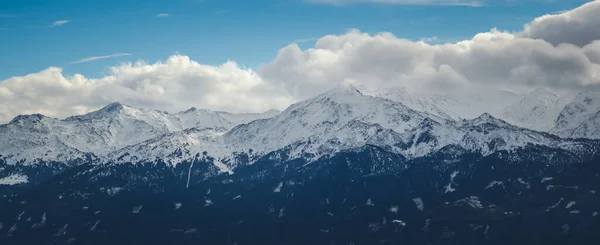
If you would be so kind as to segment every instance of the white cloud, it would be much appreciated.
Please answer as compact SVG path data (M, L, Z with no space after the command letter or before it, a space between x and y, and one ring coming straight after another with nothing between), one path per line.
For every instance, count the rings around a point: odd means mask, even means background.
M103 59L126 56L131 56L131 54L127 53L116 53L114 54L102 56L94 56L81 59L77 61L72 62L71 64L73 64L84 63L102 59Z
M95 79L77 75L66 78L60 68L49 68L40 72L20 77L14 77L0 82L0 121L7 121L18 114L39 113L59 117L86 112L114 101L120 101L134 106L172 111L183 110L192 106L231 111L262 111L273 108L282 109L295 101L315 95L344 82L362 83L372 87L403 86L413 90L445 92L459 90L506 89L519 92L541 87L569 91L600 87L600 37L581 26L600 26L600 1L559 15L550 15L536 19L520 32L512 33L495 30L478 34L467 40L453 43L433 44L399 38L390 33L370 34L354 30L342 35L328 35L320 38L312 48L302 50L295 44L282 48L272 61L262 65L258 72L239 67L235 62L228 62L219 66L202 65L183 55L170 56L165 62L150 64L142 62L130 63L112 67L109 75ZM571 28L567 33L553 32L548 26L560 29Z
M600 39L600 1L593 1L585 4L576 9L558 14L550 14L539 17L525 27L523 32L519 36L526 37L537 39L542 39L554 45L565 43L576 45L581 47Z
M356 81L377 87L402 86L426 90L471 89L475 87L492 87L515 90L540 86L552 87L556 89L580 89L588 87L598 87L600 83L600 64L590 57L600 58L598 51L599 41L582 48L567 44L554 46L543 40L517 37L516 35L495 30L478 34L471 39L455 43L435 45L398 38L388 32L372 35L355 30L340 36L331 35L321 38L313 49L301 50L295 43L280 50L275 60L261 67L259 73L265 80L280 84L297 98L306 98L344 81Z
M304 99L344 81L355 81L377 87L400 86L429 91L436 90L501 88L516 91L527 91L532 88L543 86L558 90L576 90L600 87L600 36L599 32L589 31L600 27L600 0L559 15L555 15L538 18L526 27L523 32L515 33L504 32L493 29L489 32L476 34L472 39L458 42L436 45L399 38L390 33L381 33L373 35L354 30L342 35L328 35L318 40L314 48L302 50L294 43L280 50L275 60L262 66L259 73L263 79L284 87L297 98ZM561 29L571 28L571 31L555 32L542 27L551 26ZM537 34L532 39L532 33ZM550 24L545 21L553 20Z
M53 22L51 26L52 27L62 26L63 25L71 21L69 20L59 20L54 22Z
M386 4L413 5L443 5L466 6L471 6L475 7L484 5L484 1L472 0L304 0L307 2L323 4L341 5L363 3Z
M156 17L169 17L169 14L167 13L161 13L156 15L158 16Z

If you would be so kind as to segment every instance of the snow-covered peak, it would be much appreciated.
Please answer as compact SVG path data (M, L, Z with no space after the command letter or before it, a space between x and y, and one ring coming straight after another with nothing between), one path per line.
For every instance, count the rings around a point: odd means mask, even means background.
M192 107L184 111L182 112L184 113L192 113L198 110L197 109L196 107Z
M467 120L467 124L475 126L487 125L491 125L500 127L513 126L511 125L505 121L494 117L490 114L488 113L484 113L479 116L471 120Z
M294 104L282 112L273 110L262 113L242 113L238 114L194 108L175 113L136 108L119 103L113 103L93 112L60 120L37 115L19 116L8 124L0 126L0 155L9 156L8 162L36 159L68 161L89 154L115 161L152 161L158 158L175 164L204 152L215 159L215 164L226 164L236 154L251 149L255 158L286 148L288 158L303 157L309 160L366 145L375 145L410 158L423 156L449 146L459 146L469 151L490 154L499 150L508 150L532 144L566 148L570 147L568 141L547 134L521 128L512 125L490 112L484 112L468 117L486 106L485 101L491 101L496 98L516 98L514 94L501 92L496 95L463 97L429 94L422 97L405 89L372 91L345 84L314 97ZM589 137L596 132L600 121L598 93L582 93L565 108L566 118L590 114L571 130L570 135ZM554 102L556 96L549 91L541 89L533 91L520 100L527 106ZM503 105L505 101L494 104L492 109ZM466 105L476 106L464 109Z
M321 96L339 98L337 99L347 98L345 97L359 96L363 95L354 85L348 84L343 84L337 86L322 94Z
M360 88L362 92L372 96L385 98L400 102L415 110L424 112L442 118L459 121L463 119L474 118L486 112L495 116L501 116L504 109L516 101L520 100L522 96L518 94L506 91L498 90L491 90L483 92L479 91L450 91L444 94L424 91L415 91L405 87L390 87L379 89ZM485 96L481 95L485 92Z
M104 119L113 119L116 117L127 117L133 119L137 119L144 120L148 119L147 114L153 114L158 116L162 114L169 114L161 111L141 109L126 105L119 102L114 102L94 111L90 112L86 114L73 116L66 118L65 121L84 121Z
M549 98L550 100L554 100L554 98L558 98L558 95L556 94L548 88L546 87L539 87L537 88L532 90L527 94L529 95L540 98Z
M344 85L335 88L317 96L297 103L272 117L239 125L221 135L210 133L211 137L178 133L162 136L159 144L154 144L149 148L142 143L128 149L149 149L164 148L156 151L162 154L154 154L147 150L130 152L131 159L142 159L149 155L153 159L163 157L173 163L173 152L184 152L183 156L188 158L205 151L218 162L222 160L226 162L237 152L246 152L251 148L255 157L286 148L288 158L302 157L308 160L312 160L341 151L361 147L367 144L378 146L390 151L402 154L408 158L423 156L449 146L459 146L467 150L487 154L500 150L508 150L532 144L556 147L564 147L559 139L546 134L520 128L512 125L487 113L483 113L473 119L468 120L454 121L425 112L412 109L400 102L386 98L368 95L352 86ZM202 111L197 109L194 113Z
M291 106L280 114L272 118L257 121L236 127L224 135L224 142L229 146L251 147L258 152L266 153L293 144L313 139L327 140L340 137L332 135L353 121L357 121L380 126L398 132L403 132L410 128L416 127L426 116L422 113L412 110L401 103L383 98L368 96L364 95L354 87L350 85L337 87L320 95L304 101L299 102ZM319 146L325 142L311 141L313 146ZM351 141L360 139L347 139Z
M227 130L239 124L247 123L259 119L268 118L280 113L274 110L263 113L244 113L238 114L200 109L191 110L173 114L155 110L141 109L115 102L95 111L83 115L73 116L63 120L49 118L39 114L18 116L8 124L0 126L0 155L10 156L9 163L25 160L30 163L35 159L69 161L71 157L76 158L85 153L92 153L98 156L103 156L113 151L167 134L191 128L223 128ZM78 151L82 154L71 154Z
M47 118L44 115L40 114L31 114L29 115L19 115L12 119L9 123L10 124L16 124L33 123L37 123Z
M125 107L124 106L122 103L118 102L114 102L112 103L107 105L99 110L99 111L108 112L120 111L121 110Z
M600 111L600 91L588 90L580 93L569 103L564 107L556 119L554 127L549 131L562 137L577 137L592 134L590 133L586 133L584 128L581 127L583 123L595 116L598 111ZM599 135L589 137L595 138L599 138ZM574 133L578 128L578 134Z
M547 88L542 87L534 90L523 96L523 98L506 108L501 115L504 119L518 126L524 127L540 131L549 131L554 125L554 121L565 104L564 100Z
M457 100L447 96L435 94L420 93L412 91L405 87L391 87L383 89L372 89L362 86L360 88L361 92L367 95L384 98L403 103L405 105L415 110L425 112L438 117L453 120L459 120L462 116L451 109L455 104L459 103Z

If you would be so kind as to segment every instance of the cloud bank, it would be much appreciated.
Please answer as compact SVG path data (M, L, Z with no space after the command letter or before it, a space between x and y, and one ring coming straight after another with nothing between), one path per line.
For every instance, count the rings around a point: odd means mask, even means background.
M516 33L503 32L495 29L485 33L479 33L469 40L446 44L436 45L399 38L390 33L382 33L371 35L354 30L342 35L329 35L318 40L314 48L302 51L297 45L292 44L280 50L276 58L271 62L261 67L260 74L263 79L272 82L278 82L297 98L304 99L337 83L348 81L364 83L377 87L394 86L403 86L420 90L438 90L494 88L524 91L537 87L546 87L565 90L574 90L596 88L600 87L600 32L590 32L600 26L600 1L595 1L559 15L549 15L538 18L525 26L523 31ZM570 32L556 32L562 30L570 29Z
M272 61L264 64L256 71L244 68L231 61L218 66L203 65L183 55L170 56L166 61L152 64L143 62L128 63L113 67L109 75L95 79L77 75L66 77L60 68L52 67L37 73L7 79L0 83L0 121L5 122L19 114L41 113L49 116L60 117L87 112L114 101L120 101L133 106L172 111L184 110L192 106L237 112L257 112L273 108L283 109L291 103L317 94L345 82L361 83L371 87L403 86L417 91L436 91L504 89L520 92L542 87L558 90L574 91L600 88L600 31L595 31L600 25L600 1L594 1L566 13L542 16L525 25L522 31L513 33L496 30L477 34L469 40L436 45L399 38L390 33L370 34L355 30L339 35L329 35L320 38L313 48L302 50L295 43L280 49Z

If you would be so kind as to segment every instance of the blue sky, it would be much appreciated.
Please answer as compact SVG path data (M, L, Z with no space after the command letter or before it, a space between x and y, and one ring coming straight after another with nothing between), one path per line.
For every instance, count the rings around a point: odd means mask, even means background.
M20 0L16 1L0 1L0 81L13 76L20 76L36 72L51 66L63 67L66 74L80 73L92 77L99 77L108 73L108 67L123 62L141 60L152 62L164 59L177 52L188 56L201 63L214 65L233 60L244 66L254 68L273 59L279 49L297 40L305 40L299 44L303 49L314 45L314 39L329 34L342 34L352 27L371 33L384 31L393 33L399 37L417 40L424 37L437 36L441 41L466 39L479 32L487 31L494 26L502 30L520 30L524 24L541 15L577 7L586 1L516 1L501 3L497 1L483 7L386 4L368 3L340 5L310 3L302 0L257 0L253 1L229 0L174 0L170 1L136 0L114 0L92 1L72 0L50 1ZM103 56L125 52L130 55L72 64L76 61L93 56ZM68 20L64 25L52 26L55 21ZM161 13L166 13L169 17L156 17Z

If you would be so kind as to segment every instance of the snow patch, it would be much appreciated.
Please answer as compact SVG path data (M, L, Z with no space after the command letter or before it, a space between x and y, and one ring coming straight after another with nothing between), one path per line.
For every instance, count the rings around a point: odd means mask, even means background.
M571 201L566 205L565 209L569 209L577 203L575 201Z
M456 176L458 175L459 171L454 171L450 176L450 182L445 187L445 193L450 193L455 191L456 189L452 187L452 185Z
M403 226L403 227L407 225L404 221L400 220L392 220L392 223L396 223L401 226Z
M14 223L12 227L11 225L11 228L7 231L6 236L11 237L13 234L17 229L17 223Z
M576 190L580 188L577 186L572 186L556 185L548 185L547 187L546 185L546 190L559 189L559 188L570 189L574 189Z
M46 212L44 212L39 223L36 223L32 225L32 227L33 229L38 228L44 227L46 225L47 217Z
M219 161L214 161L213 164L218 168L221 173L226 173L230 174L230 175L234 173L227 165Z
M135 214L137 214L142 210L143 206L144 205L140 205L138 206L137 206L132 209L132 213Z
M283 182L280 182L276 188L275 188L273 192L277 193L281 192L281 189L283 185Z
M474 196L469 196L471 197L464 198L457 201L456 200L457 205L459 203L464 203L474 208L480 209L484 207L478 197Z
M114 187L110 188L105 188L104 191L110 196L114 196L121 192L123 188L119 187Z
M416 206L420 211L423 211L424 209L424 203L421 197L417 197L412 199Z
M531 187L529 183L525 181L521 178L518 178L517 181L522 184L526 186L527 189L530 189Z
M500 187L504 188L504 185L502 181L492 181L483 189L488 189L493 187L496 186L502 186Z
M98 220L90 227L90 231L95 231L97 227L97 226L100 222L100 220Z
M561 198L560 199L556 204L555 204L547 208L546 211L547 212L555 208L561 204L561 202L565 199Z
M20 174L14 174L1 178L0 179L0 185L15 185L28 183L28 178L26 175Z
M59 236L63 236L67 234L67 232L68 224L65 224L62 228L58 228L60 229L54 234L55 237Z
M366 203L367 206L374 206L374 204L370 198L369 198Z

